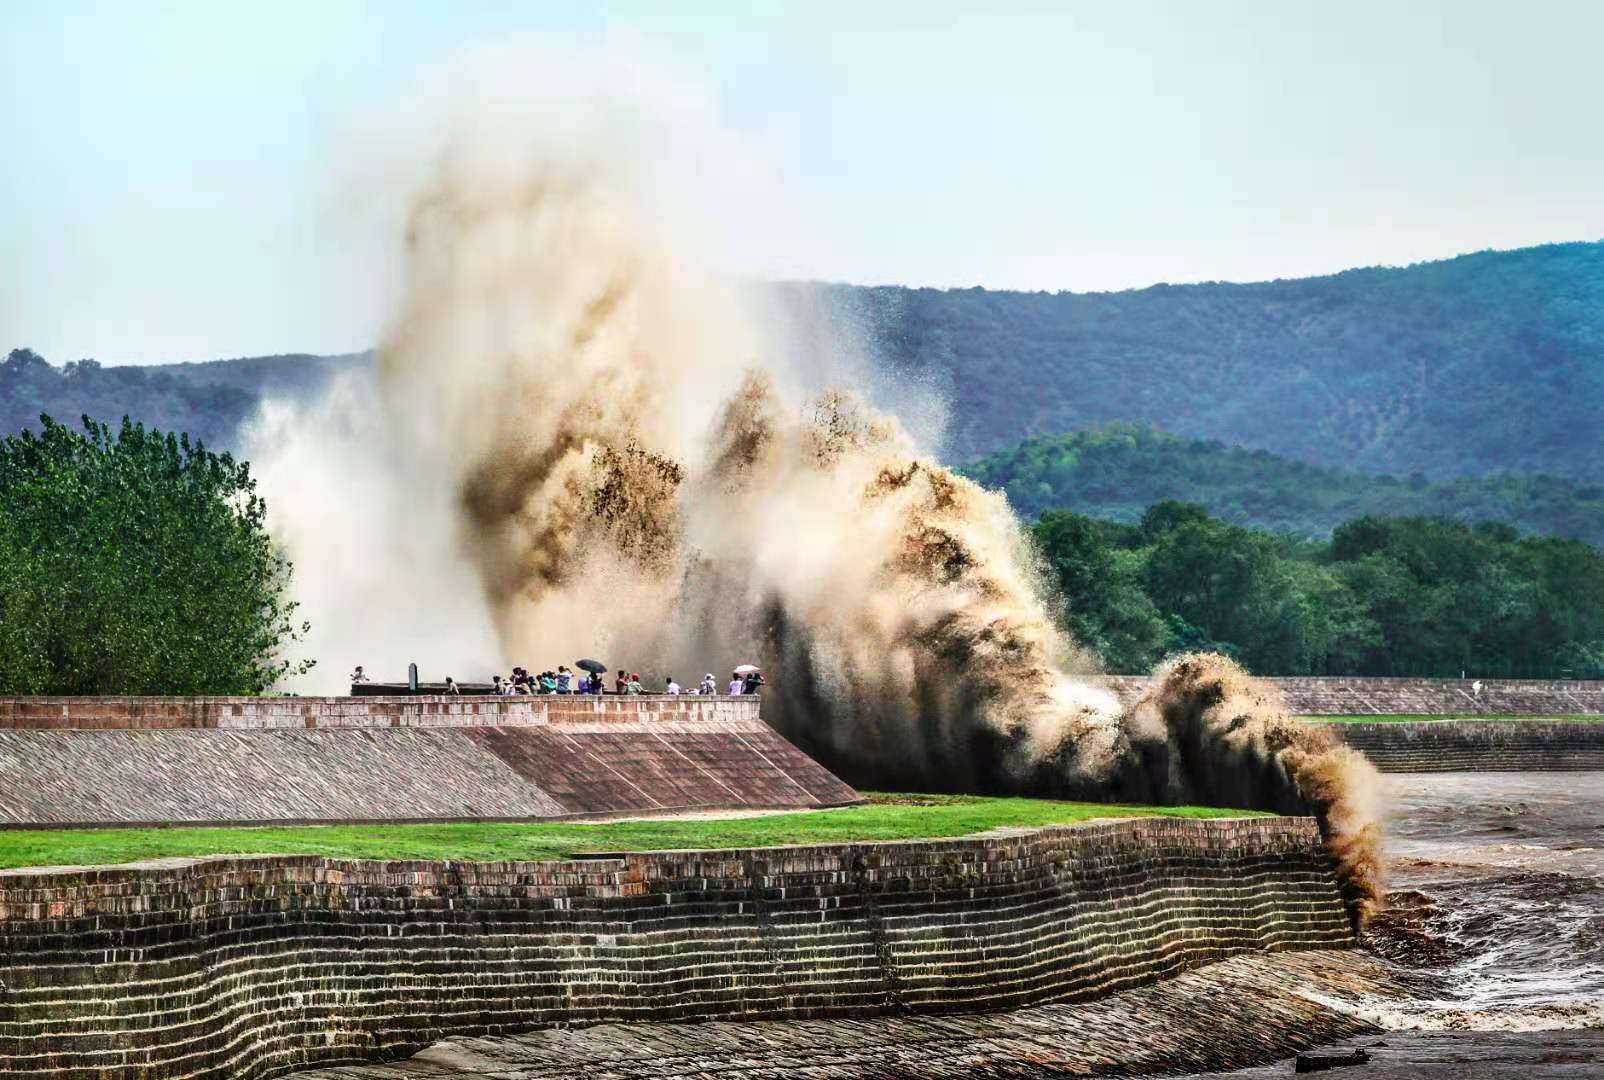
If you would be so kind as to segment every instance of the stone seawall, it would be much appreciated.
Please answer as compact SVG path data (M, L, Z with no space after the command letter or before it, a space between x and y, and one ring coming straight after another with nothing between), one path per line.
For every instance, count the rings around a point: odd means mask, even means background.
M1381 714L1566 716L1580 714L1604 714L1604 681L1482 680L1479 692L1474 680L1395 678L1339 678L1272 677L1262 679L1279 690L1291 714L1304 716ZM1136 702L1153 684L1147 676L1106 676L1103 680L1126 705Z
M116 699L6 699L0 702L0 828L118 825L340 823L382 821L523 820L708 808L826 807L859 801L858 794L762 722L756 698L548 698Z
M761 699L755 696L641 695L433 696L220 697L56 697L44 696L0 697L0 729L143 730L200 729L255 730L345 728L537 726L557 722L615 725L674 720L693 722L719 721L749 723L758 720Z
M1554 721L1533 719L1529 720L1452 720L1409 722L1342 722L1329 725L1347 744L1363 752L1382 772L1533 771L1571 771L1604 770L1604 721Z
M810 1018L984 1010L1097 997L1243 952L1341 948L1353 943L1330 861L1311 818L1209 820L1147 819L999 833L948 841L641 854L528 864L364 863L295 856L182 860L133 867L0 871L0 1075L65 1080L131 1077L253 1077L316 1065L399 1057L449 1035L507 1034L544 1026L624 1020Z

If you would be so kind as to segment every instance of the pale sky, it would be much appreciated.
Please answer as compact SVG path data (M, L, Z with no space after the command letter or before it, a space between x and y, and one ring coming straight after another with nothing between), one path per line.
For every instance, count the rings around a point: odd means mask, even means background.
M27 344L54 361L157 362L296 351L339 352L370 346L383 314L369 251L338 221L354 131L463 50L516 40L586 42L621 37L697 82L771 175L783 224L742 269L751 275L876 283L1086 291L1205 280L1258 280L1441 258L1473 250L1604 237L1604 2L1294 2L810 3L211 2L0 0L0 262L0 351Z

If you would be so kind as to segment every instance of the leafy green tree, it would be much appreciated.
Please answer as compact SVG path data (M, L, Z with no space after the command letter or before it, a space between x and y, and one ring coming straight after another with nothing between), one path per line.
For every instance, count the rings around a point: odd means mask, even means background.
M84 417L82 432L74 432L44 416L39 434L26 433L0 441L0 692L81 694L256 694L289 673L306 671L312 661L292 665L282 654L308 627L293 620L296 605L284 598L291 567L264 530L265 507L246 464L206 450L201 444L125 421L117 433Z
M1054 576L1055 582L1066 605L1068 628L1077 642L1099 654L1112 671L1141 671L1153 667L1166 651L1169 632L1161 615L1140 584L1141 557L1109 545L1104 525L1079 515L1057 511L1044 514L1032 533Z
M1116 671L1142 671L1166 653L1203 649L1227 653L1261 673L1456 676L1463 672L1495 677L1595 677L1604 672L1604 555L1588 544L1551 537L1521 537L1507 523L1466 524L1445 519L1363 517L1341 525L1327 544L1235 526L1210 517L1196 504L1165 502L1149 507L1137 525L1100 521L1064 511L1048 512L1032 533L1068 602L1067 629Z

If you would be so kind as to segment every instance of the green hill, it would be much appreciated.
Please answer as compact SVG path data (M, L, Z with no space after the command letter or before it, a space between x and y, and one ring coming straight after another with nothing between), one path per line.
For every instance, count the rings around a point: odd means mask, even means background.
M875 360L894 390L915 386L941 394L951 409L941 456L959 463L1040 436L1128 422L1359 472L1442 478L1522 471L1591 480L1604 456L1604 241L1482 253L1404 268L1361 269L1323 277L1249 284L1164 285L1117 293L1069 294L787 284L767 287L774 308L787 318L787 357L803 370L847 341ZM262 392L306 394L342 366L363 365L366 357L271 357L150 368L104 367L86 361L55 369L23 349L0 366L0 435L34 423L40 410L71 421L81 412L114 421L124 413L163 429L189 430L214 444L229 445Z
M1433 482L1418 474L1412 477L1373 476L1303 463L1258 450L1251 451L1210 440L1184 439L1137 425L1117 424L1100 431L1038 437L980 459L961 470L986 486L1004 489L1017 512L1032 519L1045 510L1062 508L1093 517L1135 523L1150 504L1171 499L1198 503L1224 521L1307 538L1325 537L1342 522L1361 516L1431 516L1469 522L1487 520L1505 522L1525 532L1570 537L1604 547L1604 486L1544 475L1505 474Z
M1373 472L1442 477L1516 471L1590 478L1604 459L1604 243L1572 243L1474 255L1395 269L1360 269L1323 277L1249 284L1162 285L1121 293L1058 294L843 286L788 286L792 310L817 311L821 287L844 317L862 323L870 351L900 376L944 388L954 406L943 456L961 462L1034 436L1134 420L1185 436L1263 449L1309 462Z
M90 359L55 367L29 349L14 349L0 365L0 437L37 427L41 412L74 427L82 414L115 425L124 415L155 429L188 433L215 448L237 449L243 425L254 415L263 396L307 397L321 389L336 372L367 364L366 354L332 357L296 355L234 359L202 363L137 366L104 366Z

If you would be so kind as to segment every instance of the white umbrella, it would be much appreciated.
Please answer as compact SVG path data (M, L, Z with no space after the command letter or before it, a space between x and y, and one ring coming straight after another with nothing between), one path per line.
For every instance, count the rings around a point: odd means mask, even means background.
M733 668L734 673L742 675L750 673L755 673L761 670L758 666L750 664L744 664Z

